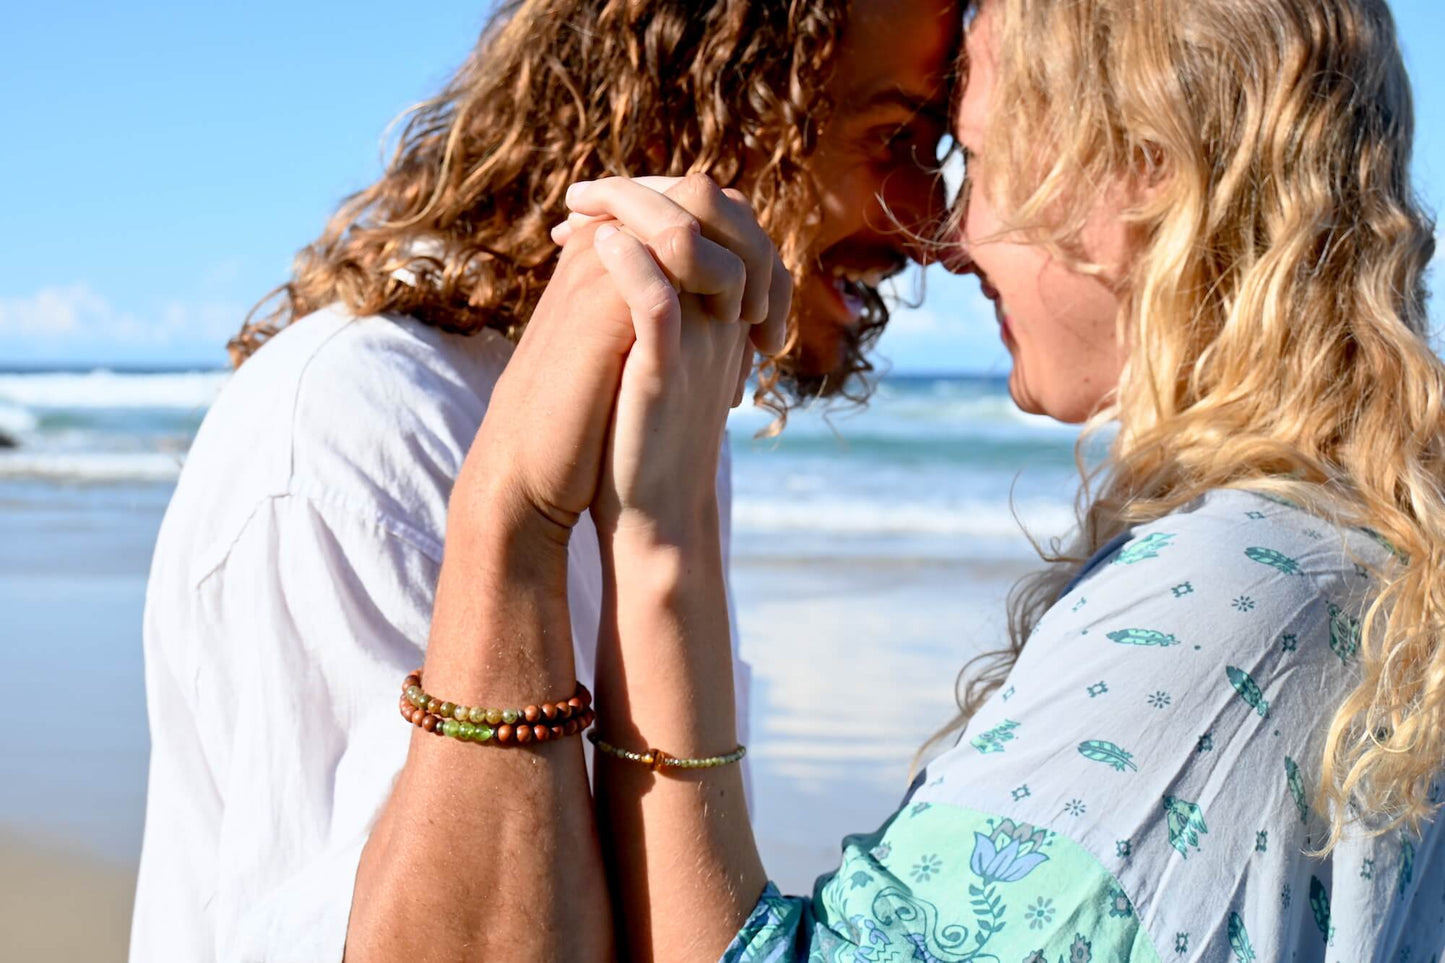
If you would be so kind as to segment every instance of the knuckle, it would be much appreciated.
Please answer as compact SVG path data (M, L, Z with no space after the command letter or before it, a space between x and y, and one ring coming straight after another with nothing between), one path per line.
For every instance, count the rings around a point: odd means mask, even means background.
M725 269L733 285L738 286L745 284L747 277L747 269L746 262L732 251L725 251L726 256L722 262L726 265Z
M683 189L700 197L713 196L721 192L716 182L705 173L695 171L686 175L682 182Z
M665 229L655 238L654 249L664 261L686 259L694 255L699 234L684 224Z
M661 280L651 282L640 294L638 300L640 309L646 316L655 321L667 320L678 307L677 293L667 284Z
M718 210L725 201L722 190L710 176L699 172L694 172L685 176L678 187L679 193L676 197L679 203L693 211L706 216Z

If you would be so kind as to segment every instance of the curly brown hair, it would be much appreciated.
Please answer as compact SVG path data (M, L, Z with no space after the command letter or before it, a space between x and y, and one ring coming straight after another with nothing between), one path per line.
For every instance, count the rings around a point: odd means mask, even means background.
M446 330L470 334L491 327L517 340L553 271L558 250L547 231L565 216L564 193L571 182L611 175L703 173L746 192L795 276L815 269L812 242L818 228L818 191L807 167L831 108L825 88L846 22L847 0L510 0L499 5L465 63L439 94L409 110L393 158L377 182L346 199L319 238L298 253L290 280L257 304L228 348L237 366L287 323L337 301L357 315L399 313ZM787 346L762 364L756 398L782 417L793 399L819 395L866 398L867 351L888 319L885 306L874 296L839 368L822 376L800 370L797 319L790 319Z

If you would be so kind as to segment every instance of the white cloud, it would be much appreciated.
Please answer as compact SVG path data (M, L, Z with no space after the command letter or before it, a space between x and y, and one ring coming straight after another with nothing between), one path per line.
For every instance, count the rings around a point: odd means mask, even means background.
M225 302L192 302L173 300L163 303L155 313L143 315L118 308L83 281L70 284L43 288L30 296L0 297L0 335L17 336L34 346L84 344L94 346L162 347L203 342L222 342L238 328L245 309L239 305Z
M109 316L112 312L108 303L82 282L68 286L44 288L29 297L0 298L0 333L14 333L33 336L68 336L86 327L96 318Z

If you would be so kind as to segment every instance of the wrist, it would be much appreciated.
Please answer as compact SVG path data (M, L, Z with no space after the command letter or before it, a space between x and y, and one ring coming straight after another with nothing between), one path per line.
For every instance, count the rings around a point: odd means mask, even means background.
M575 673L567 596L567 546L554 527L514 498L475 497L484 493L475 490L463 499L454 498L449 511L444 557L438 580L426 660L427 678L446 691L483 702L488 698L535 701L539 694L554 694L570 686Z
M661 497L654 500L663 510L628 505L614 512L599 513L609 517L598 518L598 531L605 548L617 554L679 554L685 558L709 556L720 550L720 514L715 494L709 492L706 496L691 500Z

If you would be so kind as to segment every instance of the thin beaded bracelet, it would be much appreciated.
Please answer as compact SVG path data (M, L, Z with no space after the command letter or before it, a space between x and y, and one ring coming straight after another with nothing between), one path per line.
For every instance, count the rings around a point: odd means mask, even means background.
M698 758L683 758L672 756L661 750L652 747L641 753L614 746L600 738L595 731L589 731L586 736L598 750L623 760L642 764L655 772L667 769L702 769L719 767L739 762L746 755L746 747L741 745L727 754Z
M591 694L579 681L575 695L568 700L527 706L523 709L490 709L439 701L421 689L421 669L404 678L399 708L404 719L425 731L466 741L504 745L523 745L563 738L577 734L591 724L596 715L590 706Z

